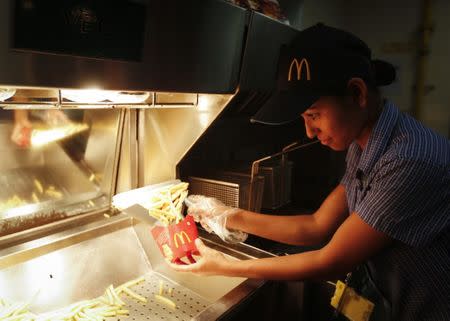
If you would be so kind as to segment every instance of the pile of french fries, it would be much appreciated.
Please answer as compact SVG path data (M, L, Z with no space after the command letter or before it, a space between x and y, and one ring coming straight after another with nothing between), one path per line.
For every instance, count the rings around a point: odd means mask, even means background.
M188 188L189 184L185 182L182 182L177 184L172 185L159 189L150 195L149 202L145 206L148 210L150 215L159 220L162 224L167 226L174 223L177 223L183 219L182 211L183 207L183 203L188 194Z
M130 287L144 281L143 277L136 279L128 282L115 288L111 285L107 288L104 295L92 300L86 300L75 303L67 307L43 314L36 315L28 311L28 307L31 303L11 303L5 300L0 299L0 320L3 321L103 321L106 317L129 316L129 310L125 309L126 303L120 297L121 293L126 293L131 297L141 302L146 303L147 299L131 290Z

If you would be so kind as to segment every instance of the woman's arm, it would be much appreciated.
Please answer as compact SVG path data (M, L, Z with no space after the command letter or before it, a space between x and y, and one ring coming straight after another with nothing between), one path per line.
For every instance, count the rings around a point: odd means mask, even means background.
M296 245L315 245L328 240L338 227L345 219L348 215L347 203L344 186L340 185L333 190L325 200L319 209L313 215L305 215L283 216L259 214L243 210L231 216L227 220L227 227L233 229L241 230L248 233L284 243Z
M365 223L357 214L353 212L339 228L326 246L319 250L292 255L271 258L244 260L240 261L228 259L219 252L211 249L197 241L198 248L202 256L195 264L180 266L171 263L172 268L179 271L188 271L203 275L216 275L235 276L262 279L287 280L320 279L335 277L349 271L362 262L368 259L382 249L389 245L391 239L383 233L377 231Z

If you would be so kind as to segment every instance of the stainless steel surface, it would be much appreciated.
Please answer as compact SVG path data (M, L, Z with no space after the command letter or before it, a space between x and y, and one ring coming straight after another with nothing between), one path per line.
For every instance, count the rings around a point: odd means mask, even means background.
M180 17L166 1L133 1L146 5L145 11L146 17L143 43L142 48L130 48L139 50L141 56L135 61L123 61L112 58L106 59L81 57L67 53L57 54L25 50L16 50L12 47L14 31L13 10L15 4L23 6L24 1L4 0L0 2L0 79L0 85L12 85L33 87L80 88L99 88L111 90L157 90L167 92L193 92L197 91L213 93L233 92L237 86L240 62L245 41L244 35L247 16L245 10L222 1L212 1L205 3L179 3L180 12L187 13ZM83 40L87 39L92 42L104 29L83 19L89 19L82 15L74 18L75 22L64 19L65 26L73 29L69 37L76 37L76 29L88 23L94 36L89 32L80 31L79 38ZM97 18L98 12L94 11L88 5L85 10ZM70 5L62 6L67 12L71 9ZM103 36L110 38L112 31ZM104 48L100 47L98 51L103 52ZM42 20L53 18L46 16ZM163 30L170 30L170 32L159 32ZM95 21L103 21L100 17ZM43 38L49 37L42 33ZM124 20L118 17L114 20ZM81 5L77 3L72 6Z
M20 148L11 139L11 134L14 126L13 111L0 110L0 153L4 155L0 167L0 183L2 187L0 198L0 235L12 233L44 224L69 216L111 207L110 206L116 180L118 155L120 147L123 112L119 110L87 110L67 111L64 115L89 126L89 130L59 142L53 142L38 148ZM37 124L31 114L30 119L32 126ZM18 201L8 202L14 198ZM48 112L43 109L42 113Z
M235 172L222 172L213 175L209 178L194 177L194 176L189 177L190 189L190 194L198 194L217 198L225 204L229 206L240 208L256 212L259 212L261 208L263 198L264 186L264 176L255 176L253 180L251 176L247 174Z
M201 277L187 273L174 272L165 263L149 232L148 227L121 214L117 216L68 229L54 234L0 250L0 297L13 301L25 301L34 297L29 309L37 314L62 307L83 299L91 299L101 295L109 284L118 285L140 276L145 276L146 282L134 289L149 298L149 302L145 305L128 300L130 311L130 318L134 320L160 319L179 319L214 320L254 292L262 285L263 281L223 277ZM239 243L236 247L221 243L220 240L205 241L207 244L231 256L238 258L264 257L270 254ZM159 279L176 288L172 298L177 304L177 308L174 312L155 300L153 294L159 291Z
M199 100L198 107L194 108L179 108L142 110L139 119L140 124L139 137L139 164L140 168L139 173L139 180L140 186L149 185L176 178L177 177L176 166L191 147L226 106L232 97L232 95L199 95Z
M134 205L126 208L122 210L122 212L140 221L141 222L150 226L153 226L157 221L154 217L150 216L147 209L137 204Z
M6 218L33 213L51 208L62 208L67 205L83 202L94 199L101 195L98 188L83 175L73 163L69 161L66 167L70 173L77 175L77 184L67 184L71 180L65 180L59 175L49 168L42 167L38 168L35 167L31 168L15 169L0 173L0 183L3 187L0 192L0 200L6 200L17 194L26 204L5 210L0 213L0 218ZM34 183L35 180L39 181L43 188L47 190L43 192L39 192ZM55 187L51 191L58 194L47 193L49 186ZM32 198L33 193L37 200Z
M187 320L191 320L209 307L213 302L207 300L189 289L178 284L158 273L149 273L145 275L145 281L133 288L138 293L148 298L148 302L144 304L128 296L124 296L132 320L149 320L153 321L168 320L180 321ZM166 291L169 287L174 289L172 295L164 295L173 301L177 307L175 310L162 303L155 299L154 294L158 294L160 281L164 282ZM111 318L111 320L123 321L123 317Z

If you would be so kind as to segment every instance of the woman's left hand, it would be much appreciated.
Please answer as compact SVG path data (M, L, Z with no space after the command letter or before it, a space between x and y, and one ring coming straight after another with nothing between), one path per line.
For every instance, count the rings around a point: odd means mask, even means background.
M194 273L198 275L206 276L215 275L225 275L227 270L227 266L230 264L230 260L225 257L221 252L214 250L206 246L200 239L196 239L195 244L198 250L201 257L197 258L197 262L192 264L182 265L177 264L173 263L168 263L171 268L177 271L182 272L190 272Z

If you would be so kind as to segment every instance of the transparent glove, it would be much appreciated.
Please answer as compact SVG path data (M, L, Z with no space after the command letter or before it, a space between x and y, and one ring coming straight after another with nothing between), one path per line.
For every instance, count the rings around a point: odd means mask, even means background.
M195 221L200 223L209 233L213 232L219 236L224 241L230 243L236 243L245 241L248 235L244 232L236 230L227 229L226 225L228 217L237 213L239 209L227 206L217 199L200 195L191 195L185 199L185 203L188 207L188 214L193 216Z

